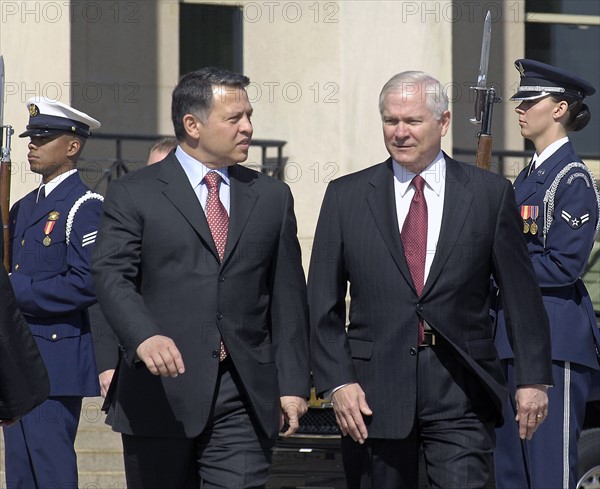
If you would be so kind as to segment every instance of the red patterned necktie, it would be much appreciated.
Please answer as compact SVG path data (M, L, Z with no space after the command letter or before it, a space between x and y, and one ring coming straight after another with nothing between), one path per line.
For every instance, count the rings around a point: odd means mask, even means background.
M221 177L217 172L211 171L205 175L204 179L208 192L205 208L206 217L221 263L223 260L227 238L229 218L228 214L219 197L219 188L221 181ZM221 338L219 356L221 362L228 356L226 346Z
M421 295L424 285L425 265L427 242L428 215L427 204L423 192L425 181L420 175L416 175L412 180L415 190L410 207L402 228L401 239L404 249L406 259L417 294ZM424 328L423 321L420 319L418 341L421 345L424 340Z

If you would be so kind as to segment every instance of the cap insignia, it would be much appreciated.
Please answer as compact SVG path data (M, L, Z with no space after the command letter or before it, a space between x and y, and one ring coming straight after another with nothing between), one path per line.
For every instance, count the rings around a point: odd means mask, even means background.
M516 67L519 72L521 77L524 77L525 75L525 70L521 62L519 62L515 64Z
M36 104L31 104L29 107L29 113L31 117L34 117L40 114L39 109Z

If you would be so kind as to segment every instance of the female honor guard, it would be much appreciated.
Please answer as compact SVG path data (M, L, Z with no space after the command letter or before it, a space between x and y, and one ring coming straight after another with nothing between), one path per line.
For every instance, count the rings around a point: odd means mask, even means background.
M598 230L599 198L594 177L575 152L568 138L568 132L582 130L590 119L589 109L582 101L596 91L588 82L561 69L533 60L520 59L514 63L521 76L519 89L512 99L520 102L516 109L522 136L534 142L536 152L530 163L517 177L514 186L528 248L541 289L551 328L554 387L548 390L549 412L542 414L541 419L546 418L532 440L519 440L515 418L513 364L505 326L510 319L500 310L498 315L497 346L500 356L505 362L511 393L506 409L504 426L497 430L497 445L495 460L497 489L534 488L575 488L578 462L577 443L583 424L586 402L593 370L600 368L597 353L600 340L592 303L585 286L581 280ZM521 347L527 348L527 342L535 342L537 338L519 338Z

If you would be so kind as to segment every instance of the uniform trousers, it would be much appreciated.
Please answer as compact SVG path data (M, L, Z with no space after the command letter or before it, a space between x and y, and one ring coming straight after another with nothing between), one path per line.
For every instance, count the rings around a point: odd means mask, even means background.
M215 396L206 428L197 438L148 437L122 434L127 489L236 489L265 487L272 456L273 440L266 438L251 412L238 375L229 358L220 364Z
M426 474L432 489L483 489L490 482L494 443L494 419L489 407L490 403L479 382L458 360L451 347L442 343L435 346L418 348L417 413L413 429L406 439L367 438L366 444L360 445L347 436L342 438L342 453L348 489L415 489L419 487L419 450L423 450ZM393 412L373 413L373 416L396 416ZM399 375L398 382L406 381Z
M505 424L497 430L497 448L495 453L496 489L575 489L578 470L578 460L577 443L583 426L586 403L591 384L593 370L574 363L557 361L553 361L553 374L555 385L548 389L549 407L548 416L537 430L531 440L520 440L515 420L515 405L514 394L515 390L514 367L512 360L506 360L504 364L511 392L505 411Z
M49 489L78 488L77 460L74 445L81 411L82 397L62 397L51 397L12 426L4 428L6 479L6 489Z

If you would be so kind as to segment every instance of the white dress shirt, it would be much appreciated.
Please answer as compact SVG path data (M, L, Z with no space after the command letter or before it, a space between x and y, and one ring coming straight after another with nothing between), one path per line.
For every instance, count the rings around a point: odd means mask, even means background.
M536 169L546 160L550 157L561 147L565 144L569 142L569 137L564 137L557 140L550 144L540 155L534 154L533 159L533 163L531 172Z
M42 187L44 187L45 196L47 197L56 187L66 179L73 174L77 172L77 169L73 169L61 174L54 178L52 180L45 184L42 183L38 189L38 200L39 198L39 194Z
M424 282L426 282L436 250L440 232L443 212L445 189L446 163L441 150L436 159L420 173L426 184L423 192L427 204L428 218L427 247ZM409 171L394 160L393 165L396 207L399 230L401 231L405 220L408 213L415 189L411 182L415 174Z
M219 184L219 197L229 216L230 214L230 181L227 167L223 167L215 170L209 168L183 151L182 146L178 146L175 152L176 156L188 178L193 189L204 211L205 210L208 193L208 189L204 180L205 175L211 171L217 172L222 178L221 186Z

